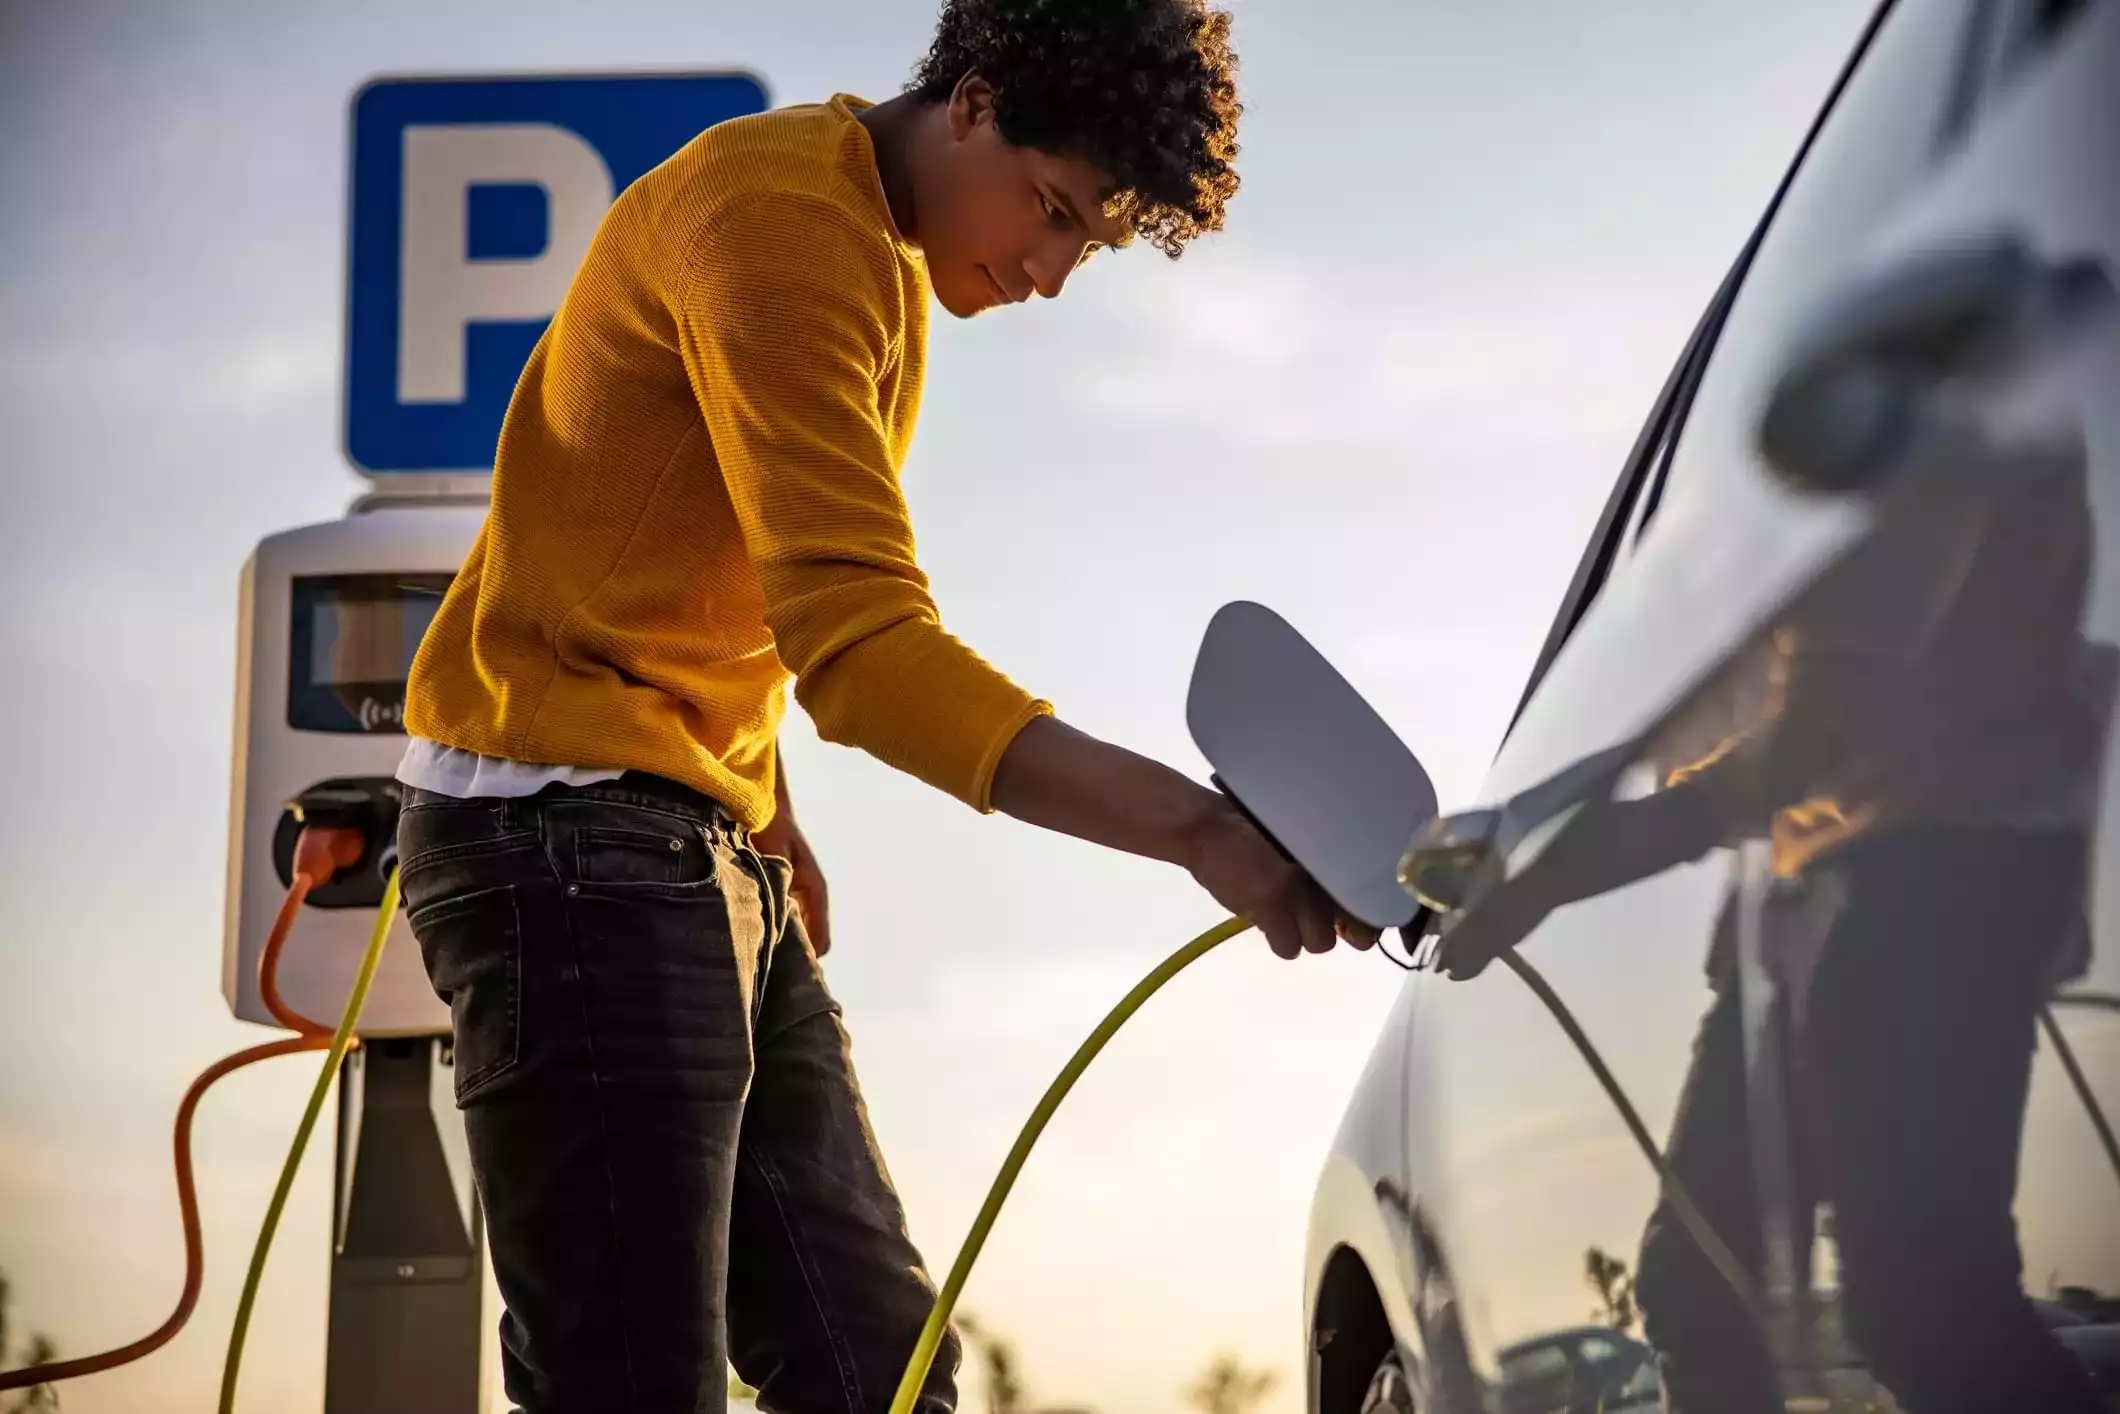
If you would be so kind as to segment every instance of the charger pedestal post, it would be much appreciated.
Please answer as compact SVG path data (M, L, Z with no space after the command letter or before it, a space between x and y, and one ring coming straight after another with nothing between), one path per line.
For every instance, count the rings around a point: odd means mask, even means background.
M481 1355L485 1340L483 1232L451 1093L448 1041L437 1037L402 1037L369 1042L352 1054L340 1080L340 1116L335 1153L325 1401L325 1414L478 1414L482 1410Z

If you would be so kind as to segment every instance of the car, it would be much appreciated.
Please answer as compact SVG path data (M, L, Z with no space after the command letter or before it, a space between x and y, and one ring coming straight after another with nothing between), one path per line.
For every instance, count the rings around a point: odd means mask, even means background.
M1610 1326L1583 1326L1519 1342L1497 1351L1499 1379L1494 1394L1498 1414L1616 1414L1620 1410L1653 1408L1661 1397L1651 1349Z
M2032 1304L2040 1319L2053 1329L2092 1324L2091 1319L2056 1302L2035 1299Z
M2056 1337L2089 1368L2109 1410L2120 1411L2120 1324L2102 1324L2082 1323L2059 1328Z
M2108 295L2120 260L2120 5L2107 0L1889 0L1877 5L1768 206L1675 362L1603 507L1473 810L1452 811L1411 842L1401 874L1418 900L1410 970L1349 1098L1313 1191L1302 1288L1309 1414L1567 1409L1576 1393L1525 1372L1566 1357L1594 1309L1614 1350L1648 1350L1674 1410L1689 1349L1751 1352L1790 1398L1870 1381L1917 1414L1938 1381L1987 1377L2004 1361L2080 1401L2094 1366L2110 1390L2110 1328L2052 1320L2058 1291L2105 1303L2120 1294L2120 848L2107 736L2120 655L2120 334ZM1628 1289L1610 1303L1586 1269Z

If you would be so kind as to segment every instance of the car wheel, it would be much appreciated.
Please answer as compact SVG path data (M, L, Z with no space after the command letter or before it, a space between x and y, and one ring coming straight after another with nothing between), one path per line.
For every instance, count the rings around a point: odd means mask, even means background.
M1384 1357L1367 1388L1360 1409L1360 1414L1414 1414L1417 1408L1412 1386L1399 1353L1395 1349Z

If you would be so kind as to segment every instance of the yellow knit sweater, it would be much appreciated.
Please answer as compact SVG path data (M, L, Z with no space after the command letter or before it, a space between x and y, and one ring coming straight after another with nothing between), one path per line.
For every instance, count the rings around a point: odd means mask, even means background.
M1030 696L943 629L916 551L898 476L914 430L923 381L930 289L920 253L896 232L855 98L840 98L738 119L711 128L619 196L519 381L499 439L489 517L417 654L408 691L407 729L448 746L525 762L646 770L696 787L756 829L774 814L775 747L789 681L824 739L860 748L984 811L995 765L1016 732L1049 705Z

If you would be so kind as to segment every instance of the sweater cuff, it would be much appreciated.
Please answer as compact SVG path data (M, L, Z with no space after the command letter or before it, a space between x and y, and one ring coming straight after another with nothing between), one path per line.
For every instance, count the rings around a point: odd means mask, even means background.
M824 740L856 747L985 813L991 813L990 788L1001 757L1025 724L1052 710L928 619L912 618L866 636L823 665L796 677L796 694Z
M1015 739L1028 724L1036 718L1053 715L1054 709L1051 703L1041 699L1033 699L1026 702L1013 717L1006 719L1002 729L997 732L986 753L979 763L967 803L983 814L995 813L991 798L993 781L1001 761Z

